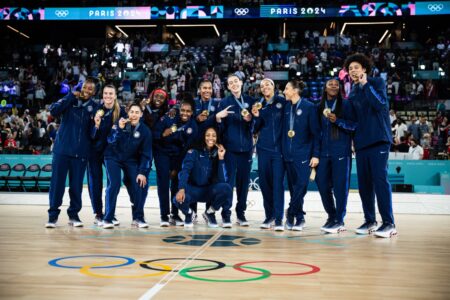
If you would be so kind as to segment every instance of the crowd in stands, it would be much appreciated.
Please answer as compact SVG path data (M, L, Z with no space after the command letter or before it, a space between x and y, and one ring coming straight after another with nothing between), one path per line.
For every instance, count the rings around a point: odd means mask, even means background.
M173 105L184 91L196 94L198 81L203 78L213 81L214 98L222 98L228 94L224 79L228 73L235 73L244 80L244 92L254 97L262 97L259 85L266 71L287 71L290 77L300 78L308 84L302 96L314 102L320 99L324 82L331 77L339 77L347 95L350 90L349 76L342 66L347 55L358 51L370 56L374 63L371 76L383 77L387 85L387 92L393 109L403 109L408 102L423 101L436 105L438 99L448 98L448 82L429 80L416 80L412 74L420 68L448 72L448 60L450 44L444 32L422 42L425 49L421 51L402 49L384 48L373 44L369 34L341 36L336 43L330 43L316 30L307 30L303 32L291 31L286 38L272 37L255 29L250 32L223 32L218 43L211 45L177 47L175 38L169 41L173 50L166 53L149 52L152 45L161 41L154 34L137 33L128 37L120 36L109 39L102 47L90 48L83 46L48 44L39 53L31 52L28 47L14 50L5 67L9 76L1 83L0 94L12 107L2 107L1 124L1 144L3 153L50 153L52 141L58 126L47 112L48 105L66 94L76 85L90 76L98 79L97 92L107 83L114 83L118 88L122 104L147 96L154 88L160 87L168 91ZM401 152L414 151L420 153L417 157L425 159L437 158L439 152L448 152L448 116L443 102L439 102L437 115L391 115L394 145L392 150ZM289 51L267 50L270 43L287 44ZM281 93L285 83L277 81L276 93ZM126 74L131 70L144 76L137 78Z

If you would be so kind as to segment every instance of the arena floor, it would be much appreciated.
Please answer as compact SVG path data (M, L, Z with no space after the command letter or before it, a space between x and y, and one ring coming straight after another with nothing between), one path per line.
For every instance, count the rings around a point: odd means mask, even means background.
M363 216L357 212L350 212L346 219L347 232L335 235L323 234L319 229L326 219L323 212L307 213L304 232L260 230L258 225L263 218L262 210L252 209L247 212L252 225L246 229L235 225L231 230L207 228L202 219L193 229L175 228L159 228L159 211L154 208L146 208L146 215L150 225L149 229L134 229L130 227L130 208L119 206L117 215L122 224L113 230L103 230L92 225L93 217L89 209L83 209L80 216L85 223L85 228L72 228L68 226L64 206L57 229L44 229L47 207L43 205L3 205L0 210L0 299L7 299L190 299L434 299L447 299L450 292L450 215L398 213L396 219L399 236L389 239L355 235L352 231L362 222ZM0 200L6 200L10 194L0 194Z

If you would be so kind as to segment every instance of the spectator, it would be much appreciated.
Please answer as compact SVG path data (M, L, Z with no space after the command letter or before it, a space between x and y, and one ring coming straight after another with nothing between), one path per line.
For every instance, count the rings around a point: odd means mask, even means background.
M409 159L414 160L419 160L423 159L424 151L424 149L419 145L417 140L413 138L412 140L411 138L411 146L408 153L409 155Z

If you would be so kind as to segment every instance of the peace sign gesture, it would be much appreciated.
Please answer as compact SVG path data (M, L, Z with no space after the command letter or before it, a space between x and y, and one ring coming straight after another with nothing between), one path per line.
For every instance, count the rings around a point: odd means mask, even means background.
M216 114L216 121L219 123L221 123L221 119L227 117L229 113L230 114L236 113L233 111L229 111L230 108L234 106L235 105L230 105L223 110Z

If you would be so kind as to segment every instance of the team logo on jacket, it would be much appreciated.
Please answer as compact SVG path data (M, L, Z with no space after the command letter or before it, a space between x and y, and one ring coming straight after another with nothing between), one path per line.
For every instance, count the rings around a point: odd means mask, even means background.
M188 133L186 134L192 134L192 128L188 127L190 128L187 128L186 132Z
M87 106L87 108L88 112L92 112L93 111L93 107L91 105Z
M296 113L299 117L302 113L302 110L300 109L298 109Z
M277 109L281 109L282 108L282 104L281 103L277 103L276 106Z
M213 106L212 105L210 109L212 112L215 111L215 107Z
M247 108L249 107L249 104L248 103L244 103L244 107Z
M140 137L140 133L141 132L137 131L133 133L135 134L133 135L135 138L139 138Z

